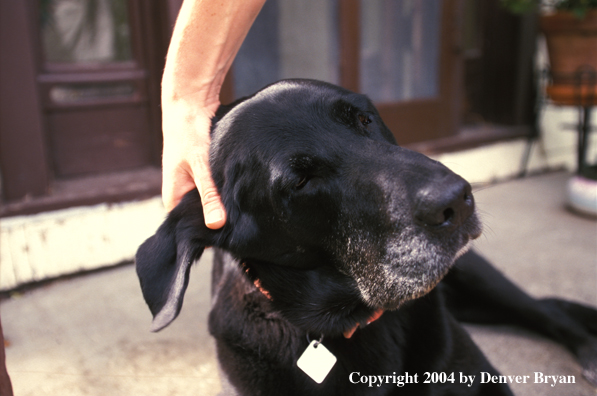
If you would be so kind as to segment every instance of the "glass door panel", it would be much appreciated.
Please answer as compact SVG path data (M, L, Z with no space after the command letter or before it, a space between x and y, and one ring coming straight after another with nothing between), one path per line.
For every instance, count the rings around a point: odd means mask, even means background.
M393 132L399 144L408 144L446 137L456 133L458 120L459 54L460 0L347 0L347 13L354 25L359 26L358 44L353 44L353 40L345 40L346 51L357 66L348 73L347 82L372 98L376 104L384 121ZM352 24L345 24L345 31L351 32Z
M361 20L360 77L361 91L377 102L395 102L408 100L432 98L438 96L440 38L442 0L361 0Z
M44 56L46 62L66 63L119 62L132 60L131 32L128 11L128 2L120 0L40 0L40 26Z
M239 97L249 95L265 85L283 78L299 77L320 79L366 94L374 100L385 122L394 133L399 143L405 144L444 137L455 132L458 99L455 92L458 82L457 34L459 21L459 0L269 0L263 8L236 57L233 69L234 96Z
M233 72L235 97L241 97L251 94L266 85L285 78L312 78L338 84L338 67L337 0L268 0L265 4L247 36L235 60Z

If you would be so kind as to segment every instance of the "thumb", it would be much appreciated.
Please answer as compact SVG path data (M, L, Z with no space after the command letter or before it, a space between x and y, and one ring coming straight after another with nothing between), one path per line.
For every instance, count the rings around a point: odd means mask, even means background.
M211 229L219 229L226 223L226 212L224 206L221 201L221 198L213 181L208 172L207 176L197 178L195 181L200 195L203 208L204 218L206 226Z

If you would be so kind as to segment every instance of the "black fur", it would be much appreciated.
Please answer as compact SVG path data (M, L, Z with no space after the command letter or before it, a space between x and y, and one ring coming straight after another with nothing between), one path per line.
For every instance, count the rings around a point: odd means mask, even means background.
M209 319L210 332L215 338L221 367L236 393L247 395L511 395L505 384L479 384L469 387L460 383L422 384L425 372L461 373L478 376L482 371L497 373L445 307L449 306L459 319L520 324L540 332L567 346L582 361L588 377L595 379L597 359L593 309L557 300L535 301L516 288L474 253L465 253L469 241L479 236L482 229L476 215L470 185L439 163L398 146L370 101L365 97L326 83L307 80L289 80L270 85L255 95L219 110L212 129L211 170L229 216L226 225L218 231L205 228L199 195L194 190L172 211L160 229L140 247L135 261L143 292L154 318L153 329L157 331L168 325L180 311L191 263L198 259L206 246L217 247L212 280L213 307ZM322 384L315 383L296 367L296 362L308 344L307 338L318 339L323 335L323 343L339 360ZM399 387L392 383L377 387L351 383L350 375L356 371L363 375L417 375L419 383ZM386 311L377 321L356 331L349 340L342 335L380 309ZM456 268L436 287L461 255Z

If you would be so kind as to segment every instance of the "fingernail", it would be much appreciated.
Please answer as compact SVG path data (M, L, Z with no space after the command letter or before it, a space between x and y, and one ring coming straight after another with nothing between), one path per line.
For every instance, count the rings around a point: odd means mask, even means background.
M220 209L215 209L211 211L210 211L205 214L205 219L206 225L214 225L221 222L224 218L224 214L222 210Z

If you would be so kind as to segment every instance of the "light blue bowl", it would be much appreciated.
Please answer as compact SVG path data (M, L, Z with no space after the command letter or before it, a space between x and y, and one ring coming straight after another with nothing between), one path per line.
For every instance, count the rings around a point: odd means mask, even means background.
M576 212L594 217L597 217L597 181L585 178L577 175L570 178L567 184L568 205Z

